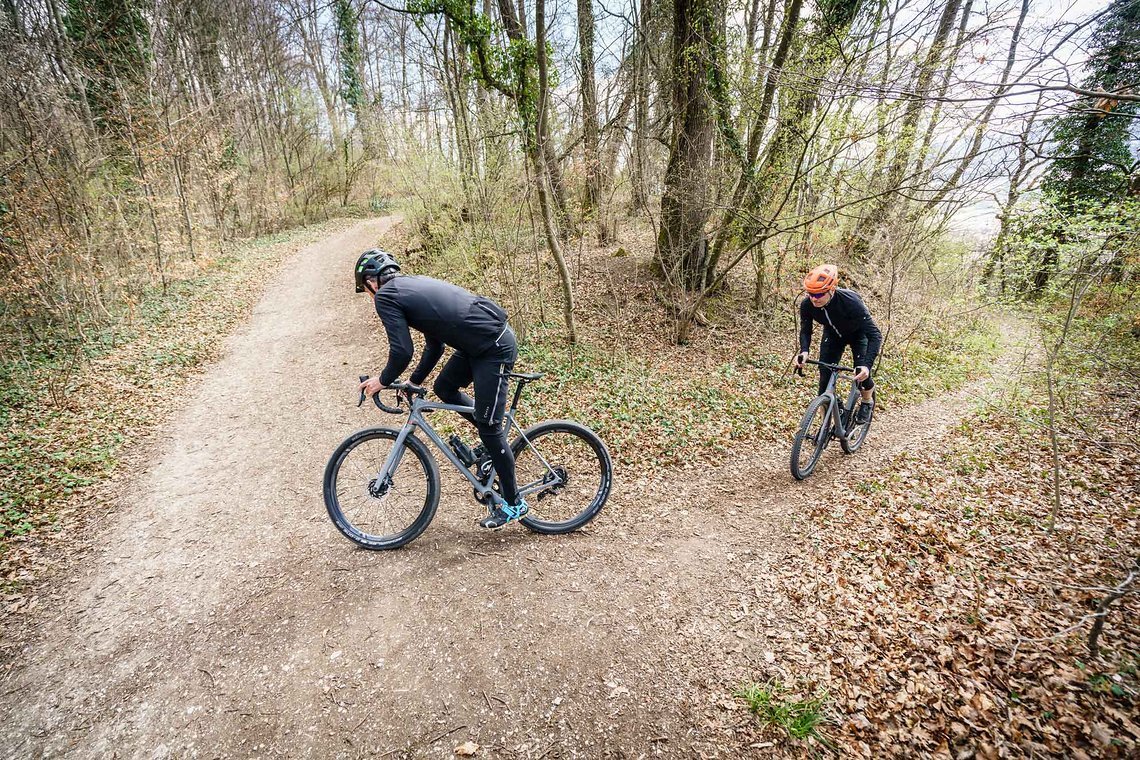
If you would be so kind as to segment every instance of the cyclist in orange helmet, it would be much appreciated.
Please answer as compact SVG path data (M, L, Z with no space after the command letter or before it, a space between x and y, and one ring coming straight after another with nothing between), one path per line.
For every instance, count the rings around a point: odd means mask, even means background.
M854 291L838 287L838 267L832 263L814 267L802 281L807 297L800 304L799 352L795 358L796 366L802 366L808 357L815 321L823 325L823 334L820 342L819 361L834 364L839 362L846 347L851 347L857 372L854 378L861 391L861 402L856 412L856 424L862 425L868 421L872 411L874 382L871 376L871 369L882 343L882 335L860 296ZM820 367L819 393L823 393L830 379L831 370Z

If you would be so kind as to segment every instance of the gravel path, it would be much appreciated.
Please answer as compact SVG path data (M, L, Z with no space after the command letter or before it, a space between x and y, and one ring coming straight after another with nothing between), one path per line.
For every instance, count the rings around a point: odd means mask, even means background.
M798 507L834 479L883 463L919 436L936 436L955 420L958 404L946 397L881 419L863 452L844 460L834 446L806 486L790 479L784 449L759 459L750 451L710 472L620 474L606 512L587 530L565 537L537 537L518 527L492 535L472 524L481 511L451 472L436 519L422 538L397 553L358 551L330 526L320 498L321 476L328 454L345 435L376 420L354 406L354 381L364 357L379 357L383 340L369 303L344 286L352 261L392 220L369 220L297 254L171 423L101 529L100 547L37 617L35 632L0 682L0 756L228 757L233 756L453 757L457 745L474 740L482 757L736 757L764 746L745 712L729 709L731 689L771 666L775 642L794 641L796 629L812 623L766 579L809 562Z

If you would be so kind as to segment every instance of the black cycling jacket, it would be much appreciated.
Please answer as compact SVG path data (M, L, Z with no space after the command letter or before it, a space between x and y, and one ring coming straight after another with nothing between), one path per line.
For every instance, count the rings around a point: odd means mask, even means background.
M882 335L861 298L855 291L839 288L825 307L815 307L806 296L800 306L800 329L799 340L801 353L810 350L814 322L819 322L829 334L853 346L853 351L858 351L859 338L866 337L866 346L862 356L854 356L858 366L872 367L882 344Z
M425 335L425 347L419 363L408 379L417 384L423 383L442 355L444 343L470 357L477 357L494 348L495 342L507 327L507 313L494 301L474 294L458 286L429 277L405 275L393 278L379 289L375 297L375 308L385 327L389 343L388 363L380 375L381 382L386 385L395 381L411 361L414 349L409 328L414 328Z

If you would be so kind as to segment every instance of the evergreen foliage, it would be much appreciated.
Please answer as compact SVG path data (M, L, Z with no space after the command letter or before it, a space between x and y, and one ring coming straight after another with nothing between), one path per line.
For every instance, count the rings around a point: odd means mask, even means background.
M1140 137L1136 118L1140 111L1140 103L1103 98L1085 97L1073 104L1068 113L1056 120L1055 138L1057 142L1054 159L1043 184L1044 190L1064 203L1085 199L1110 199L1140 192L1140 186L1136 185L1137 159L1133 146ZM1088 73L1083 83L1086 90L1135 94L1140 86L1140 0L1115 0L1092 36Z

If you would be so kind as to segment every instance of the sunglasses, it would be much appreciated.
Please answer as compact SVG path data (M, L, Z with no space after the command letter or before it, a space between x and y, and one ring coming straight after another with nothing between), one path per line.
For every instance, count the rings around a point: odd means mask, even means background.
M815 300L821 300L829 295L829 291L817 294L811 293L807 294L810 299Z

